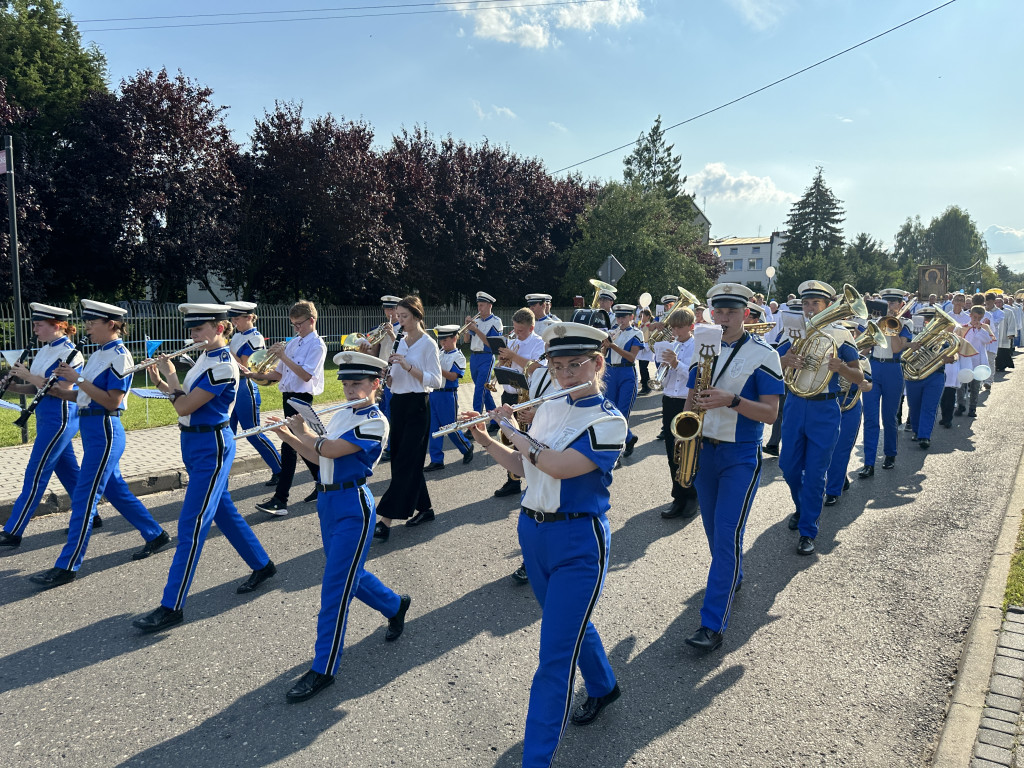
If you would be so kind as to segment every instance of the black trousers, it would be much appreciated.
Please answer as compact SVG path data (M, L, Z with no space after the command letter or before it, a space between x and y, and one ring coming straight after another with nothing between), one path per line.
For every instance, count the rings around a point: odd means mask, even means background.
M515 405L518 401L518 394L512 393L508 393L502 390L501 401L501 405ZM507 480L510 482L520 482L522 478L506 470ZM505 437L504 433L499 431L500 439L503 445L512 446L509 440Z
M297 465L298 454L290 444L283 443L280 451L281 455L281 472L274 496L286 506ZM282 392L284 416L286 418L297 413L288 401L290 397L309 403L313 402L313 395L309 393ZM315 483L319 481L319 465L303 458L305 464L309 470Z
M940 401L941 423L948 424L952 422L957 397L958 387L944 387Z
M767 446L778 448L781 438L783 414L783 407L789 390L784 390L779 400L778 415L772 427Z
M671 432L670 425L674 417L685 410L685 398L662 396L662 423L665 436L664 440L672 482L672 500L677 501L685 501L691 498L695 499L697 494L694 487L685 488L678 483L675 478L678 467L674 460L675 438Z
M1000 347L997 352L996 357L996 369L998 372L1002 372L1009 368L1015 368L1012 358L1013 349Z
M430 430L430 411L427 393L391 394L390 413L391 466L392 480L377 508L377 518L410 519L416 512L425 512L431 509L431 503L423 472Z
M649 383L650 377L649 364L651 361L637 358L637 362L639 367L640 383L641 389L649 389Z

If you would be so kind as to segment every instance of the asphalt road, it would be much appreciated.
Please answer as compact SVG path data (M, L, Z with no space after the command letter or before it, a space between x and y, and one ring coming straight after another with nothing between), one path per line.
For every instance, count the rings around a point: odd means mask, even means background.
M181 626L157 636L139 635L129 621L157 606L171 557L169 550L141 563L129 561L142 539L108 507L77 582L40 594L25 577L54 564L68 516L52 515L34 521L20 551L0 556L0 764L7 766L518 766L529 690L538 652L539 610L528 587L516 587L507 576L519 563L512 503L490 496L503 481L503 471L481 456L464 469L451 451L449 468L428 478L438 520L415 529L395 528L388 543L372 547L367 567L413 601L403 638L384 643L385 620L357 601L350 612L346 647L336 684L308 703L287 705L283 694L310 663L323 560L314 505L296 504L287 518L270 518L252 508L266 494L260 473L233 482L236 501L279 567L278 575L252 596L234 594L247 569L215 528L205 548ZM1019 463L1024 415L1012 376L995 387L976 420L959 419L953 430L938 428L928 453L902 435L897 469L854 484L838 505L825 511L815 557L795 555L796 534L785 528L792 505L774 459L768 459L746 535L745 580L723 648L706 658L693 655L682 640L697 628L709 557L700 521L663 521L658 514L667 504L667 466L657 433L659 398L641 398L632 422L642 441L612 485L612 568L595 617L624 694L589 728L568 727L555 766L917 766L927 764L938 735L957 663ZM173 531L182 491L146 497L156 517ZM390 479L384 464L371 486L379 498ZM311 490L307 474L292 497Z

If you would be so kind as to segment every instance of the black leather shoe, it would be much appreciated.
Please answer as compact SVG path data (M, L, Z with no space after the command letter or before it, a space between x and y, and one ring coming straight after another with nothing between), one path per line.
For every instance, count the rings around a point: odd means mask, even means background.
M800 517L798 512L794 512L790 517L788 522L788 526L789 530L796 530L799 526L799 517Z
M843 489L844 493L847 489L848 491L851 485L848 476L844 481Z
M652 390L648 387L642 387L637 394L641 396L651 394Z
M318 498L318 491L315 487L312 492L303 499L303 503L315 502Z
M797 548L797 554L805 556L813 554L815 550L814 540L810 537L806 536L801 536Z
M443 463L431 462L422 470L425 472L433 472L443 470L445 466Z
M684 503L680 500L674 500L668 510L663 510L659 515L664 519L674 519L682 516L684 511Z
M278 485L280 477L280 473L273 473L271 477L264 485L266 487L275 487Z
M823 505L827 507L836 505L839 499L839 496L831 495L826 494Z
M144 547L139 551L132 554L131 559L134 561L145 559L158 552L169 544L170 540L169 534L165 531L162 531L157 537L145 543Z
M966 406L957 406L956 413L956 415L963 415L966 411Z
M335 680L334 676L326 675L310 670L304 674L286 694L287 701L293 703L304 701L314 696L332 684Z
M620 697L621 692L617 683L614 688L606 695L599 697L593 697L588 695L587 699L574 711L571 717L572 721L575 725L586 725L594 721L604 708L615 701Z
M69 583L75 579L77 575L75 571L54 567L44 572L36 574L28 578L35 584L46 589L54 588Z
M977 416L976 409L972 409L968 411L967 416L972 418Z
M706 653L710 652L718 648L722 644L723 638L723 634L702 626L692 635L684 640L687 644Z
M0 531L0 547L17 548L20 546L22 540L22 536L9 533L5 531Z
M435 511L431 508L424 512L418 512L404 524L408 527L414 527L422 523L433 521L435 518Z
M276 574L276 566L272 561L268 561L267 565L260 569L254 570L247 580L238 586L236 590L237 594L244 594L252 592L256 589L266 580Z
M132 622L133 626L145 633L149 633L164 630L179 624L183 621L183 610L171 610L161 605L149 614Z
M508 480L504 485L494 492L494 497L504 497L521 494L521 485L520 481L516 481Z
M384 450L381 455L380 462L386 463L391 461L391 454L390 450Z
M634 435L634 437L626 442L625 447L623 454L623 457L630 457L633 453L636 445L638 441L638 437Z
M883 469L890 469L894 468L896 461L896 456L886 456L883 462Z
M951 421L947 421L941 420L940 419L939 424L945 428L951 428L952 425Z
M873 465L864 465L858 472L858 477L861 479L866 479L874 476L875 470Z
M524 564L523 564L509 576L517 585L524 585L529 583L529 578Z
M101 529L103 526L103 521L99 514L94 514L93 519L92 526L94 530L97 529ZM70 533L70 528L65 528L64 533L66 534Z
M411 604L411 597L408 595L402 595L400 599L400 606L395 616L388 620L388 627L385 637L385 641L393 641L399 638L403 634L406 614Z
M390 534L390 527L386 525L382 522L378 521L375 526L373 536L373 538L383 541L387 541Z
M778 445L765 445L762 450L762 453L778 457L780 451Z
M930 449L930 440L926 438L919 440L919 445L921 449L926 450Z
M470 443L468 451L463 455L462 462L464 465L469 463L473 460L474 456L474 447L472 443Z

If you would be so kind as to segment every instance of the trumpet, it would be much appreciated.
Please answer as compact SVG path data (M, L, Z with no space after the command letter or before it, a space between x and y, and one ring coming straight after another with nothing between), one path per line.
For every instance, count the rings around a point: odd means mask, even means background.
M745 331L755 335L762 335L775 327L775 322L753 322L751 323L745 323L743 327Z
M166 355L169 358L174 358L197 351L205 347L209 343L205 341L193 343L181 349ZM125 375L133 374L144 370L155 364L155 358L148 358L140 363L127 369Z
M480 319L481 315L479 312L473 318L459 329L456 335L458 337L467 332L469 328L476 320Z
M369 398L361 398L356 400L348 401L344 403L314 411L315 415L319 417L326 414L346 409L355 408L371 401ZM235 440L241 439L256 435L282 427L285 422L274 422L276 423L262 425L237 433L233 436Z
M565 396L591 386L593 382L587 382L539 397L509 406L513 412L530 408L547 401ZM462 431L476 425L490 421L492 417L487 413L479 416L457 421L443 427L431 434L435 438L442 437L457 431Z

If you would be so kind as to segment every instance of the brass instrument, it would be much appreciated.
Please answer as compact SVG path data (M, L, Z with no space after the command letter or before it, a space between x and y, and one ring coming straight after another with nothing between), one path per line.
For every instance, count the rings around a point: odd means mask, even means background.
M682 287L677 286L677 292L680 298L680 304L685 298L686 304L695 306L699 304L700 300L696 295Z
M825 391L833 375L827 365L827 357L837 354L838 346L828 331L829 325L851 317L867 318L867 308L863 298L851 285L845 284L843 291L843 297L812 317L809 322L807 336L794 341L789 351L804 358L803 368L786 368L783 373L784 383L789 391L801 397L813 397Z
M698 356L698 369L691 395L695 404L693 410L680 412L671 421L670 430L675 439L673 459L677 466L675 480L684 488L691 488L699 466L699 456L702 443L702 436L704 409L696 404L696 399L703 391L711 386L715 359L713 352L702 346Z
M752 323L745 323L743 327L745 331L755 335L762 335L775 327L775 322L754 322Z
M459 329L456 335L458 338L468 331L470 326L477 320L481 318L481 314L477 313L473 318Z
M513 412L532 407L552 399L560 398L592 386L594 382L586 382L520 403L509 406ZM432 437L437 438L459 431L463 431L478 424L489 422L492 418L488 413L478 416L454 422L432 433Z
M921 343L920 349L907 349L902 353L901 362L905 379L909 381L921 381L940 369L946 362L945 358L951 354L957 354L963 339L951 331L959 324L941 308L935 307L935 315L923 330L913 338L911 343Z
M191 344L179 350L167 354L167 358L174 358L197 351L205 347L208 343L206 340ZM155 364L155 359L151 358L145 360L127 369L124 375L138 373Z
M267 348L262 348L255 351L248 359L246 366L250 372L258 377L261 377L272 372L276 367L279 361L278 355L270 352ZM256 379L257 384L261 386L270 386L276 383L265 379Z
M233 439L237 440L246 438L279 428L285 425L283 421L266 424L248 429L234 434ZM320 416L345 409L354 408L370 402L369 398L360 398L356 400L347 401L343 403L314 411L315 416Z
M670 365L663 361L659 366L655 374L649 381L649 388L656 390L662 390L664 385L664 380L671 369ZM672 351L677 355L681 349L682 343L676 342L672 345L675 347ZM677 361L677 365L683 364L683 361Z
M617 289L614 285L597 279L590 279L589 282L595 289L595 293L591 305L592 310L598 307L599 294L603 290L615 293Z
M888 339L877 323L873 320L869 320L865 331L853 341L859 353L864 353L876 345L884 349L888 346ZM858 386L851 396L852 382L840 376L840 392L839 399L841 412L846 412L855 406L863 394Z
M361 351L364 345L373 346L379 344L387 334L387 329L392 326L390 321L385 321L373 331L368 334L353 333L347 335L342 346L342 351Z
M653 344L660 341L667 341L671 339L673 335L669 327L669 319L677 312L690 307L682 302L684 298L695 306L698 302L697 297L688 291L681 287L676 287L681 299L675 303L670 311L662 318L661 323L665 326L663 329L652 331L649 335L649 343L653 350Z

